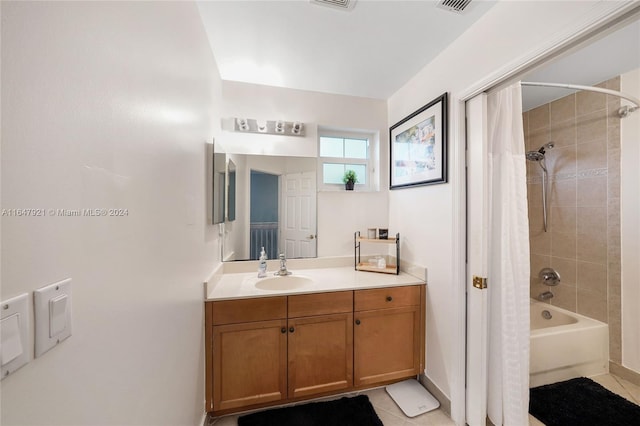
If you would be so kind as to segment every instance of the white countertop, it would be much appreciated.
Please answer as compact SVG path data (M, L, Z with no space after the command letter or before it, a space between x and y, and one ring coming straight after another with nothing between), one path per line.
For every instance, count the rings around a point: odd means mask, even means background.
M263 290L255 286L261 279L257 279L257 272L221 273L215 274L206 284L206 301L211 301L288 295L364 289L399 286L424 284L425 281L407 273L402 272L398 275L360 271L355 271L353 266L342 266L338 267L310 268L291 269L292 276L302 276L311 279L311 283L298 288L283 290ZM268 277L273 277L274 269L268 271Z

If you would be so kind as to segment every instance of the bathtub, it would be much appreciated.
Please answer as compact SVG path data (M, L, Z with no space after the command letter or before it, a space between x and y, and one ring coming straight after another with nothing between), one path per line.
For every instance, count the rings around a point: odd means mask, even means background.
M608 372L609 349L608 344L608 325L599 321L544 303L532 300L531 304L530 361L530 387L538 386L583 376L587 377ZM550 320L544 317L550 314Z

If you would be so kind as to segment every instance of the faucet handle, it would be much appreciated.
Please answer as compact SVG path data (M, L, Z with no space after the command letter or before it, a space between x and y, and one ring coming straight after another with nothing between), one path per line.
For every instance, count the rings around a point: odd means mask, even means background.
M280 263L280 267L278 271L274 275L280 276L284 276L291 275L291 271L287 271L285 254L280 252L279 257Z
M552 268L544 268L539 272L539 277L543 284L549 286L555 286L559 284L561 280L560 274Z

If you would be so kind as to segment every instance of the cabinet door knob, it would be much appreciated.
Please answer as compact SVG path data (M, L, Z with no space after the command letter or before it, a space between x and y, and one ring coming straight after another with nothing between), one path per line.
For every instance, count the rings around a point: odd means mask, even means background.
M386 299L387 302L391 302L393 300L392 296L387 296Z
M292 325L289 329L289 332L293 333L295 330L293 326Z
M281 329L281 333L284 333L282 334L286 333L287 329L286 331L286 327L282 327Z
M361 323L362 322L358 319L356 319L355 322L356 325L360 325Z

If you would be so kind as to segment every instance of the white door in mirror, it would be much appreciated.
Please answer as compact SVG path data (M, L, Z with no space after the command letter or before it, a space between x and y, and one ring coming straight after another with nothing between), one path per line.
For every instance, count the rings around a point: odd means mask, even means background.
M317 256L316 232L317 226L316 210L317 210L316 174L313 172L291 173L283 176L282 203L281 213L282 243L287 258L308 258Z

